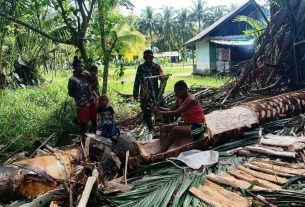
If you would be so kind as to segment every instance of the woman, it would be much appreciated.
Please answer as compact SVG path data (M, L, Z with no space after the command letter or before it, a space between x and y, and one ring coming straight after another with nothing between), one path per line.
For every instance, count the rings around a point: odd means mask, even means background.
M176 102L170 109L160 108L154 107L153 113L157 115L170 116L178 116L182 115L183 123L175 124L171 124L162 126L160 130L160 136L161 148L159 153L164 152L175 142L192 141L196 141L200 140L204 138L203 134L206 128L205 119L201 104L196 100L192 94L188 92L188 88L186 83L181 80L175 83L174 90L175 94L178 98Z
M80 123L80 131L83 136L86 133L89 121L90 122L91 121L93 132L94 130L94 134L96 130L96 105L94 102L94 97L91 90L90 85L85 78L83 74L84 70L84 65L83 61L76 56L75 55L74 60L72 65L74 70L72 75L69 79L68 86L68 90L69 96L73 97L76 103L78 115Z

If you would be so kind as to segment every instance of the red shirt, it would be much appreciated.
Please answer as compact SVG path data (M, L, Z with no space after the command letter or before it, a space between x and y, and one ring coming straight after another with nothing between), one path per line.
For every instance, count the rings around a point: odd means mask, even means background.
M205 123L205 118L204 113L201 105L198 100L196 105L189 108L183 113L182 114L183 119L185 124L200 124ZM186 100L193 97L194 96L190 93L187 93L187 96L185 100L181 99L178 100L179 109L183 104L184 104Z

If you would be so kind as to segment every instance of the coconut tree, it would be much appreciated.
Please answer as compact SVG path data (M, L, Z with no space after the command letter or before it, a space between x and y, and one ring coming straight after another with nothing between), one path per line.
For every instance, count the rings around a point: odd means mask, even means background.
M163 45L163 49L166 50L171 51L175 45L173 44L176 42L175 39L175 35L177 32L177 23L175 13L176 13L173 7L166 7L162 9L162 11L159 26L159 32L161 37L160 46Z
M185 42L193 36L194 36L195 32L196 32L194 28L193 20L191 16L190 11L187 9L181 9L177 17L178 34L179 40L179 46L180 48L183 47L183 57L186 62L186 51L184 46L183 45Z
M147 6L142 12L139 24L139 30L144 34L145 34L149 35L149 39L151 47L152 49L153 43L153 36L156 32L158 27L158 16L159 15L155 14L154 10L151 6Z
M199 27L198 28L198 32L200 32L202 27L202 23L204 20L205 11L204 11L206 3L205 1L201 0L199 0L195 1L197 2L193 1L192 13L192 17L197 21Z
M116 55L123 55L127 48L132 45L143 44L145 43L144 36L139 32L133 31L128 24L128 22L125 17L120 14L108 9L112 6L106 4L108 3L101 0L98 0L98 15L95 22L95 37L100 37L102 50L103 63L104 67L103 76L103 80L102 93L105 94L107 93L108 83L108 79L109 67L110 63Z

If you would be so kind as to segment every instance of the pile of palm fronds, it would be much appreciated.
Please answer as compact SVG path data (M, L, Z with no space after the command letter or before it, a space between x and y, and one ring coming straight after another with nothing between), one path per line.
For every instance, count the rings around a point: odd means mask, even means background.
M243 91L247 92L251 91L262 92L268 92L272 89L277 90L289 89L294 90L299 89L304 87L305 77L304 60L305 52L304 48L305 38L305 27L304 23L305 17L305 5L304 1L298 0L271 0L271 17L265 29L257 40L257 50L253 58L242 65L242 70L237 83L232 89L229 95L234 95L239 91Z
M221 157L219 162L214 166L209 168L205 171L196 170L192 170L188 168L182 169L175 167L169 162L154 163L142 167L138 170L132 173L131 175L136 177L129 180L129 185L133 186L134 190L124 193L111 196L102 196L100 199L102 206L126 206L124 207L133 206L181 206L185 207L190 206L203 207L207 207L208 205L201 201L195 196L188 191L190 187L197 187L204 182L206 175L211 172L221 172L231 170L241 165L246 161L244 158L233 156L232 155L227 157L223 156ZM143 175L140 178L136 175Z

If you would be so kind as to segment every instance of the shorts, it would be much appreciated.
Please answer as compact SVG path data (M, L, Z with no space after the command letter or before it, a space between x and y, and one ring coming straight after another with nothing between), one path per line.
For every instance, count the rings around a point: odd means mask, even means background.
M191 136L194 141L199 141L204 139L204 133L207 127L206 123L201 124L195 123L196 124L191 124L179 123L178 126L184 125L185 126L190 126L191 130Z
M86 106L80 107L77 109L78 115L80 122L80 123L85 124L89 122L91 120L96 120L97 111L97 107L96 103L91 103L91 104Z

